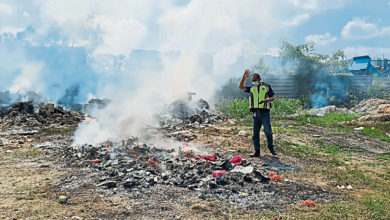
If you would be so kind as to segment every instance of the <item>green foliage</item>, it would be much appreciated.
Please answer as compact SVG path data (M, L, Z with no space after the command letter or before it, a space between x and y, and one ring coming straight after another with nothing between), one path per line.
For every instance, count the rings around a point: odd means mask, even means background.
M325 150L325 154L326 153L334 155L338 154L340 151L340 147L336 145L330 145L332 146L328 146Z
M366 99L369 98L382 98L380 99L390 98L390 91L389 87L386 83L382 83L377 81L374 81L371 85L367 87L364 94L363 95Z
M378 160L379 159L390 161L390 155L380 155L382 156L378 156Z
M251 123L252 119L252 115L249 111L249 100L246 98L243 99L238 98L234 99L223 99L216 105L216 109L222 113L237 119L245 124ZM283 118L289 115L291 115L302 109L303 107L300 101L298 100L286 98L276 98L274 102L273 101L273 106L271 110L271 117L277 119Z
M309 43L295 46L287 41L282 41L280 48L281 49L280 56L284 64L290 64L294 70L295 85L299 96L309 96L318 92L320 88L316 88L316 85L320 80L322 84L331 85L329 74L340 72L343 72L348 66L344 52L340 50L331 55L327 55L315 53L314 43Z
M271 113L273 118L278 119L284 118L287 116L294 114L298 111L303 109L303 106L300 100L296 99L284 98L276 98L272 103L272 108Z
M216 105L216 109L220 112L230 117L238 119L239 123L249 124L251 123L252 115L249 111L249 100L246 98L238 98L234 99L223 99Z
M379 138L380 140L390 142L390 137L385 134L382 133L378 130L380 129L374 128L375 129L367 128L363 128L365 129L361 130L361 133L365 134L372 137Z
M322 117L312 116L308 114L303 115L295 117L295 119L296 119L303 122L308 123L323 125L328 126L335 126L341 123L341 122L350 121L359 118L359 115L354 113L335 112L326 114Z
M296 148L297 150L298 151L303 153L307 153L309 151L309 147L305 145L301 145Z
M383 198L378 197L374 196L370 196L372 197L367 197L365 200L365 204L371 211L375 212L376 215L380 216L384 216L385 212L387 206L390 203ZM387 205L386 204L387 202Z
M264 61L264 59L265 58L261 57L256 65L255 64L252 68L254 72L254 73L258 73L262 75L269 73L270 69L269 66L266 65Z

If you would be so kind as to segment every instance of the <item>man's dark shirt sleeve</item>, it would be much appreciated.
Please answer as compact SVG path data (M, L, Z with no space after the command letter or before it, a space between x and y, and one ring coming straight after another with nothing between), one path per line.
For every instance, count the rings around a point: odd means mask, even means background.
M269 87L268 96L271 97L273 97L275 94L270 85ZM252 87L246 87L246 91L244 92L250 93L250 88Z
M269 87L268 96L271 97L273 97L275 94L270 85Z

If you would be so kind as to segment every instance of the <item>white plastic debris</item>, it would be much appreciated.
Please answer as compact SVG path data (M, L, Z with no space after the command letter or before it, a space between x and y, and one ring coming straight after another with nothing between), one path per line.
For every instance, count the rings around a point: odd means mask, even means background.
M239 131L237 135L242 136L244 136L248 133L244 130L240 130L242 131Z
M337 185L337 188L340 189L345 189L345 186L343 185L341 186Z
M348 190L352 190L354 188L350 185L348 185L347 188Z
M246 174L252 173L253 171L253 167L251 166L247 166L245 167L241 166L237 166L230 172L238 172Z
M363 130L365 128L363 127L356 127L358 128L354 128L354 130L359 131L359 130Z

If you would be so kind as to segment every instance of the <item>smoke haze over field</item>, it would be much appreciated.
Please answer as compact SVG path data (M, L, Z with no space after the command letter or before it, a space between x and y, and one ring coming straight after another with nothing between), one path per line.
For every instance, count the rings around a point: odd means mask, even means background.
M89 0L49 0L18 1L0 0L0 64L1 80L0 91L23 92L33 90L54 101L84 102L93 97L112 99L111 104L105 109L97 113L97 121L90 124L82 124L76 134L76 143L94 143L108 138L115 139L124 138L137 133L139 125L148 122L154 112L175 99L185 97L188 91L195 91L198 97L209 98L213 96L215 90L230 78L241 75L243 70L258 61L249 58L274 51L278 41L296 27L306 22L311 16L342 7L351 1L328 1L324 4L317 0L301 1L297 0L285 1L232 0L216 1L199 0L187 1L170 0L157 2L152 0L136 1L115 0L111 1Z

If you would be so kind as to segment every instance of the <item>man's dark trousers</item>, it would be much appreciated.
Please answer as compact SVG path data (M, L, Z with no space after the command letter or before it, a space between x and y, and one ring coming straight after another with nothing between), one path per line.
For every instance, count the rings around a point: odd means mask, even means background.
M260 151L260 132L261 126L264 126L264 132L266 136L268 145L268 148L273 150L273 136L270 118L270 111L268 110L257 110L257 111L253 113L253 139L252 137L254 147L256 151Z

